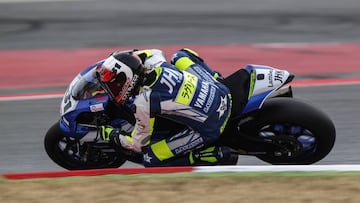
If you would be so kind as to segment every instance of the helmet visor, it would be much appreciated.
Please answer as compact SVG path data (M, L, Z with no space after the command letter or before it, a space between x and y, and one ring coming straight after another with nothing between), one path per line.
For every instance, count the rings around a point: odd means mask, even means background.
M110 95L111 93L111 95L115 101L122 103L125 101L121 101L128 88L129 84L129 81L127 81L127 77L125 76L126 75L121 73L115 77L116 78L108 82L104 83L105 87L107 90Z

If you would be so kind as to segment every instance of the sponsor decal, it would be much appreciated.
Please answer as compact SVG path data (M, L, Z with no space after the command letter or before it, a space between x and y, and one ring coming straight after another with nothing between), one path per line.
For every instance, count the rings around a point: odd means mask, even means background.
M127 99L131 96L131 93L137 82L139 77L138 75L134 75L132 80L131 80L131 84L130 81L130 80L127 80L123 87L121 91L122 92L127 91L124 94L121 98L122 101L123 99L123 101ZM130 85L128 84L130 83Z
M269 82L268 87L274 87L274 81L279 81L277 82L283 83L284 72L279 70L275 70L275 74L273 69L271 69L268 73L268 80Z
M222 99L221 100L218 108L217 111L219 114L219 119L222 117L227 109L227 97L225 96L220 98Z
M191 68L199 78L200 78L207 81L215 81L214 77L208 72L204 70L204 68L198 65L194 65L196 66L192 66Z
M271 69L268 73L268 83L269 81L268 87L273 87L274 86L273 83L273 70Z
M214 86L207 82L202 82L202 86L201 87L200 92L194 104L194 106L198 108L202 108L205 113L208 113L213 102L215 97L216 89ZM209 90L210 88L210 92L209 94ZM205 103L206 100L206 105Z
M177 154L181 154L185 152L189 151L202 144L203 144L204 140L203 139L200 135L199 133L192 131L185 131L189 133L183 133L183 132L180 134L189 134L184 137L175 139L171 142L168 143L169 148Z
M178 93L176 99L174 100L178 103L186 105L189 105L192 100L196 90L197 86L198 79L196 76L186 72L183 72L184 76L184 79Z
M180 154L191 150L198 147L199 146L204 143L204 142L203 138L199 137L199 138L195 140L188 144L181 146L179 146L179 147L175 149L175 154Z
M275 71L274 80L276 81L280 81L278 82L283 83L284 71Z
M205 113L209 113L207 112L209 111L211 106L212 106L215 96L216 88L213 86L211 86L210 91L210 95L205 106L203 110L204 110Z
M152 156L151 158L148 154L149 153L147 153L143 155L143 158L145 162L151 163Z
M163 68L163 73L161 78L160 81L161 84L165 84L168 88L169 95L170 94L172 94L175 86L176 86L177 82L182 79L182 75L180 74L176 71L169 69L165 68L164 70Z
M93 112L103 111L104 109L104 107L102 103L98 103L100 104L91 105L90 107L90 111Z
M196 100L194 104L195 107L201 108L203 107L207 97L209 89L209 83L207 82L202 82L201 88Z

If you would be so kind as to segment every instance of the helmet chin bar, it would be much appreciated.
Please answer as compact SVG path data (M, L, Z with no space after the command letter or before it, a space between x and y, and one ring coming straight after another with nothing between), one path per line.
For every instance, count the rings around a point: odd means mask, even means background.
M110 100L116 103L117 103L114 96L111 92L106 84L100 80L100 76L98 72L96 74L97 79L101 86L110 98Z
M124 99L122 103L119 102L109 88L108 85L100 80L99 81L99 82L101 86L105 91L109 97L112 102L116 103L122 105L120 104L126 103L126 100L127 100L131 97L133 97L132 93L136 87L136 84L135 86L131 86L135 84L133 84L129 86L128 90L125 94L124 93L120 99L123 99L124 96L128 97L126 99L125 101Z

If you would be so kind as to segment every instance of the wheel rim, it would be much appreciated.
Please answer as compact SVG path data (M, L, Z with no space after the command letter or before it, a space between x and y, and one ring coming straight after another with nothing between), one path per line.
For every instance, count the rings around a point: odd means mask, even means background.
M298 154L298 155L305 156L310 156L315 153L317 147L318 141L314 133L310 130L305 128L300 125L298 125L287 123L275 123L277 124L273 124L267 125L261 128L258 134L261 137L267 137L269 138L277 136L290 136L296 139L296 140L301 146L301 150Z
M62 137L57 143L54 147L58 158L62 160L65 168L70 169L83 169L102 168L117 167L122 164L125 160L120 159L117 151L111 147L108 143L82 142L76 139L68 137Z

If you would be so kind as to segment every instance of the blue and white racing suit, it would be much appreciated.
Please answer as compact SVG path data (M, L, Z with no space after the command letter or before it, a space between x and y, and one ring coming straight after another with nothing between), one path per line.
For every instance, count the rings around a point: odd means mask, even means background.
M144 63L148 70L149 79L145 83L140 93L135 99L134 103L136 107L135 117L137 121L131 136L121 139L121 143L124 147L138 152L142 151L144 155L144 166L187 165L192 165L194 161L186 155L191 151L205 147L210 147L219 137L225 127L231 111L231 98L229 89L224 85L215 79L219 75L210 69L200 58L194 56L197 54L187 49L176 52L172 57L171 64L166 61L163 53L159 50L154 49L152 50L143 50L136 53L146 59ZM188 127L178 133L169 135L161 140L156 139L158 133L154 126L157 115L183 124Z

